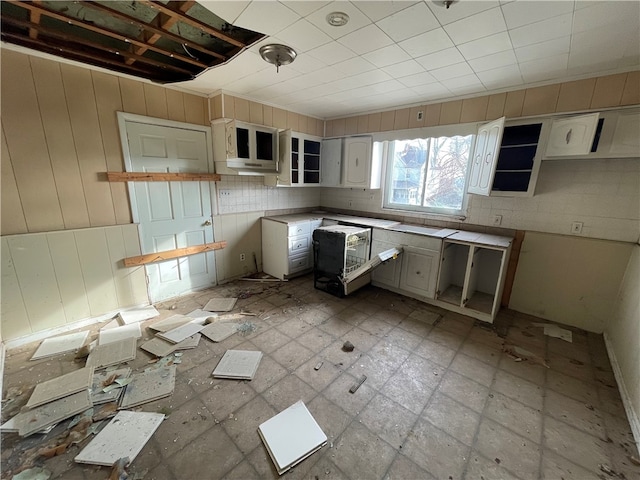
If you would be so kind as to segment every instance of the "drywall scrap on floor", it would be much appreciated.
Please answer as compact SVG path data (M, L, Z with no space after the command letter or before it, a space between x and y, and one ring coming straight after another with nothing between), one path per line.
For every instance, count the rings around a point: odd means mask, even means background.
M176 344L175 343L176 350L180 351L181 350L187 350L196 348L199 344L201 337L201 333L197 333L189 337Z
M91 399L94 405L112 402L117 402L124 390L123 380L129 378L131 374L131 368L126 367L109 371L109 368L104 372L94 374L91 387ZM109 388L115 386L114 388Z
M260 425L258 429L259 434L267 449L280 475L311 455L327 443L327 437L302 401L299 401Z
M82 412L92 407L88 389L65 397L35 408L27 412L21 412L25 414L24 418L20 423L18 432L20 436L27 436L37 432Z
M208 338L214 342L220 342L234 334L238 331L238 325L235 323L211 323L201 330L200 333Z
M174 344L172 343L157 337L154 337L140 346L140 348L157 357L164 357L174 352L177 348L178 344Z
M119 409L125 409L130 408L169 396L173 393L175 386L176 369L175 364L167 367L154 368L142 373L133 375L131 382L126 387L126 389L121 401Z
M202 325L195 323L188 323L168 331L164 332L160 332L156 334L156 336L163 339L175 344L179 343L203 329Z
M31 409L88 389L92 382L93 375L94 371L94 367L85 367L80 369L44 382L37 384L26 405L27 408Z
M141 412L120 411L111 421L75 458L75 462L107 466L111 466L120 459L128 456L130 463L134 460L162 422L165 414Z
M233 310L237 302L238 298L211 298L203 308L203 310L213 312L224 312Z
M263 355L261 351L227 350L214 370L212 376L216 378L239 379L249 380L253 379Z
M156 308L152 306L147 306L130 310L119 312L116 318L121 325L125 325L139 322L153 318L159 316L160 314Z
M136 345L137 341L134 337L129 337L119 341L97 346L92 350L87 359L86 366L91 366L98 369L134 360L136 356Z
M165 319L155 322L148 326L149 329L159 332L167 332L174 329L178 327L190 323L195 319L180 314L176 314L169 317Z
M133 323L114 327L110 326L113 322L100 329L98 340L99 345L116 342L127 338L132 337L137 339L142 337L140 323Z
M85 331L44 339L30 360L36 360L80 349L84 344L89 334L89 331Z
M533 323L532 325L536 327L543 327L543 334L554 338L558 338L568 342L572 344L572 333L570 330L562 328L558 326L553 324L541 323Z

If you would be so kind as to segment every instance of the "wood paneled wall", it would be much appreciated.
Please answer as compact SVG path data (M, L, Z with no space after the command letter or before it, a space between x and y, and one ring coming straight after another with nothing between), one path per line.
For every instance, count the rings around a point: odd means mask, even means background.
M140 254L137 224L101 227L76 230L9 236L2 237L1 254L1 290L2 334L3 340L10 340L53 328L57 328L114 311L124 307L148 304L145 273L144 267L124 267L123 258Z
M501 117L514 118L556 113L589 110L640 104L640 71L632 72L513 91L498 94L374 113L331 120L326 122L326 137L380 132L384 131L493 120ZM423 120L417 120L418 111L423 111Z
M212 120L223 118L230 119L282 129L291 129L297 132L321 137L324 136L324 121L314 117L307 116L226 94L220 94L210 98L210 109Z
M90 70L3 49L1 59L1 109L2 131L1 170L1 235L53 231L132 223L126 183L108 183L102 172L124 170L116 113L120 111L203 125L209 125L207 99L155 85Z

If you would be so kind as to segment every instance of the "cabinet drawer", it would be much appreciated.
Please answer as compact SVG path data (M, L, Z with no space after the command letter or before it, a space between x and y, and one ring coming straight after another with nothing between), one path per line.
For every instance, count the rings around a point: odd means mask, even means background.
M304 252L308 252L310 244L310 235L304 235L302 236L291 237L288 239L289 243L289 256L300 254Z
M301 235L305 235L310 233L310 226L308 221L306 222L299 223L288 225L288 237L292 237Z
M305 255L292 258L289 259L289 273L292 273L310 268L311 266L310 256L306 253Z

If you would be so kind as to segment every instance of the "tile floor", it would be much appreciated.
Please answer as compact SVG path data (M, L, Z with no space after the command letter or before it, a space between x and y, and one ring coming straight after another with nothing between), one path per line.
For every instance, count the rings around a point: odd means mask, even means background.
M284 283L235 282L158 306L162 318L201 307L212 296L240 296L236 308L260 314L250 319L257 329L244 335L236 334L217 345L203 338L197 349L185 352L178 370L175 392L171 397L143 405L140 410L168 413L167 418L129 468L130 473L146 479L262 479L279 477L256 431L259 424L302 398L328 437L328 445L285 474L283 478L334 479L594 479L615 477L600 470L603 464L622 478L640 478L640 468L631 462L629 456L638 456L601 336L573 329L573 344L542 335L542 329L531 325L535 318L503 310L497 322L504 339L483 323L369 286L342 300L313 289L310 275ZM37 342L6 353L4 389L22 389L25 403L34 384L81 367L70 355L29 363ZM253 381L218 380L209 376L222 355L229 348L263 351L264 356ZM74 464L73 458L83 445L71 447L66 454L38 462L53 473L52 478L77 479L109 478L110 468ZM69 422L65 422L44 438L40 434L20 441L16 434L2 434L2 475L6 478L22 464L26 450L64 431ZM517 362L502 351L504 343L520 346L546 360L550 368L529 361ZM150 357L139 349L136 361L129 363L134 370L146 368ZM368 377L354 395L348 390L363 373ZM350 354L341 349L346 339L356 346Z

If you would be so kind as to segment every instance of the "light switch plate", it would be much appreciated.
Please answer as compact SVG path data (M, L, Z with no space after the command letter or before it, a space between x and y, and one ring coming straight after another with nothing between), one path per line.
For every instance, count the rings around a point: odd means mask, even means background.
M492 221L493 226L497 226L501 225L502 220L502 216L500 215L494 215L493 218L493 223Z
M580 234L582 231L583 226L583 222L573 222L571 225L571 233L576 234Z

